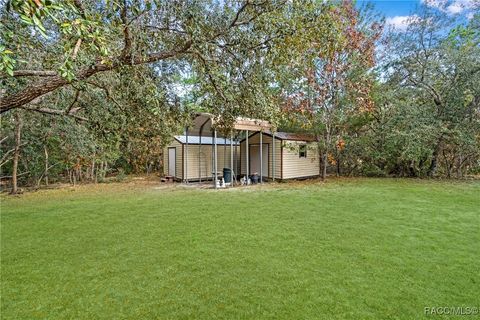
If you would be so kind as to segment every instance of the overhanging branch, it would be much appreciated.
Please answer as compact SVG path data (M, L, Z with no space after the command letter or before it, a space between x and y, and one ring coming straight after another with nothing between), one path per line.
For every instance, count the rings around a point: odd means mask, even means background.
M52 70L18 70L13 72L13 77L26 77L30 76L47 77L52 77L57 75L57 72ZM5 75L2 75L1 78L6 78L9 76Z
M71 83L66 79L57 75L32 83L25 88L18 92L5 97L0 100L0 113L3 113L11 109L22 107L37 98ZM137 57L132 59L127 65L137 65L155 62L173 57L186 52L192 45L192 41L188 39L183 46L169 51L153 53L144 57ZM113 70L127 64L123 59L119 58L113 64L106 64L98 63L88 68L86 68L78 72L75 77L77 81L84 80L100 72Z

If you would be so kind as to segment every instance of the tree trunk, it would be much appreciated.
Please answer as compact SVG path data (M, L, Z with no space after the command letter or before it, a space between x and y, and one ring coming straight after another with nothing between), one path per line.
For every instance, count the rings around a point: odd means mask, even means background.
M337 158L336 169L336 174L338 178L341 174L341 155L339 151Z
M431 163L430 165L427 173L428 177L432 177L435 175L437 167L438 161L438 156L440 152L441 146L443 140L443 136L441 136L438 141L433 152L432 157Z
M456 173L456 175L458 179L463 178L463 172L462 168L464 163L463 155L461 153L459 156L457 168ZM452 166L453 168L453 165Z
M326 151L324 151L322 155L322 176L321 174L322 180L324 180L326 179L328 158L328 152Z
M408 167L409 175L411 177L417 177L416 171L415 168L415 161L413 160L412 159Z
M92 160L91 178L94 183L98 182L97 181L95 173L95 160Z
M46 145L44 145L45 161L45 176L44 174L45 185L48 186L49 184L48 169L49 171L49 158L48 151Z
M100 164L100 168L98 169L97 170L95 178L96 181L98 181L98 175L100 172L100 178L101 180L99 181L103 181L103 177L104 165L104 161L101 161Z
M323 156L323 161L322 176L322 180L325 180L327 175L328 159L328 153L331 139L330 136L330 130L328 124L326 127L325 140L325 148Z
M18 166L20 151L21 138L22 120L20 115L19 112L16 112L14 117L15 121L15 146L13 162L12 177L12 187L11 194L16 194L18 191L18 182L17 180Z

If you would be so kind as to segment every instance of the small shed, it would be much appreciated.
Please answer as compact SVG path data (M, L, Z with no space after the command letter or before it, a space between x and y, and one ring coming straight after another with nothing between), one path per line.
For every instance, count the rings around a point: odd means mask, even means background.
M238 142L234 142L234 136L238 137L239 132L245 132L248 138L249 132L256 131L264 131L271 130L272 126L268 121L242 117L238 117L233 121L230 136L219 137L219 133L221 116L216 117L212 114L199 112L195 114L190 125L185 128L184 136L175 136L174 142L165 148L164 153L164 174L173 176L176 180L180 180L186 183L193 181L201 181L205 179L211 179L215 189L220 186L220 177L226 178L225 183L233 186L233 180L237 181L239 177L239 167L241 156ZM249 169L247 165L246 171L248 176ZM261 167L259 172L263 172ZM227 177L222 177L224 173Z
M268 132L255 132L240 142L241 175L246 175L247 169L250 174L255 173L259 174L262 167L263 178L284 180L289 179L296 179L318 177L320 173L320 162L317 143L312 135L295 133L277 132L274 135ZM262 156L260 156L260 145L262 145ZM246 147L248 144L248 153ZM277 159L275 162L271 159ZM263 163L261 166L260 159Z
M176 181L199 181L212 179L212 173L214 170L214 138L206 136L177 135L169 145L164 150L164 175L173 176ZM231 155L233 154L233 171L237 173L240 164L239 157L239 142L237 141L224 138L216 138L217 154L217 163L220 168L230 168L231 164Z

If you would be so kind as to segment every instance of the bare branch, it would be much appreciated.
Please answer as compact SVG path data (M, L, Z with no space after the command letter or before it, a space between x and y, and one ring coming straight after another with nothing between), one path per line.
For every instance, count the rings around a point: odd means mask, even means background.
M13 77L25 77L29 76L48 77L52 77L57 75L57 72L52 70L18 70L13 72ZM10 77L6 75L2 75L1 78L5 78Z
M0 167L2 166L10 160L8 157L15 151L15 148L13 148L4 153L1 159L0 160ZM19 147L19 148L25 145L26 145L26 143L22 143Z
M80 90L77 90L75 94L74 100L73 101L67 109L66 108L65 114L68 115L69 115L72 110L74 105L75 105L78 100L80 94Z
M85 17L85 12L82 1L80 0L74 0L73 2L75 6L78 10L80 14L84 19Z
M249 1L247 0L239 9L236 14L229 27L231 28L237 25L237 21L238 21L240 16L245 9L246 9L249 4Z
M36 108L25 106L23 106L19 108L21 108L25 110L32 111L45 114L60 116L66 116L71 117L78 120L84 121L88 121L88 118L76 115L76 113L82 108L72 108L68 114L64 112L66 111L61 110L48 108L44 107L40 108Z
M75 60L77 56L79 50L82 42L82 40L83 39L79 38L76 43L72 54L72 60Z
M113 102L122 109L123 109L122 105L113 97L109 89L105 86L90 81L86 81L86 83L98 88L104 91L107 98Z
M144 27L154 29L160 31L174 32L183 34L187 34L187 32L176 28L168 27L160 27L152 25L148 25Z

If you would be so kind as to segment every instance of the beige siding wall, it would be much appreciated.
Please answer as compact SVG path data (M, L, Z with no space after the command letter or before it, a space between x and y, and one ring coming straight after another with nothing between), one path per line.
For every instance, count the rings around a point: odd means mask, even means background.
M305 142L291 141L284 141L283 152L283 179L288 179L305 177L316 176L319 174L319 161L317 149L317 145L314 143L307 143L307 158L299 158L299 145L306 144Z
M168 176L168 165L169 161L168 156L169 156L168 151L169 148L174 147L176 148L176 165L175 172L176 170L175 177L177 179L182 179L182 144L177 141L178 140L173 140L164 150L164 174Z
M184 173L188 174L188 178L192 180L204 179L208 179L212 178L212 153L213 149L211 145L198 145L188 144L188 156L187 153L187 146L180 143L175 139L169 146L164 149L164 174L168 175L168 147L176 147L176 171L175 178L181 180L187 178ZM224 167L229 168L231 155L230 150L230 145L226 145L224 151L224 145L217 145L217 153L218 157L217 161L218 171L221 173ZM237 150L237 164L234 164L234 169L240 165L240 152L239 146L234 147L234 151Z
M272 179L273 171L273 157L272 153L273 149L272 137L263 133L262 139L262 143L268 144L268 177ZM281 179L281 140L275 138L275 179ZM240 146L241 150L241 173L242 175L246 174L246 141L243 141ZM249 145L254 144L260 144L260 134L257 134L249 138ZM266 172L263 176L267 176Z
M188 145L188 157L186 154L187 145L184 145L185 150L184 159L185 164L184 169L189 179L195 180L200 178L207 179L212 177L213 167L212 169L213 161L213 149L211 145L202 145L200 148L199 145ZM231 164L231 150L230 145L217 145L217 168L218 172L222 172L224 168L230 168ZM236 147L237 149L237 159L239 156L239 149L240 148L234 146L234 152ZM235 159L235 153L234 155L234 161ZM234 168L236 166L234 162Z

